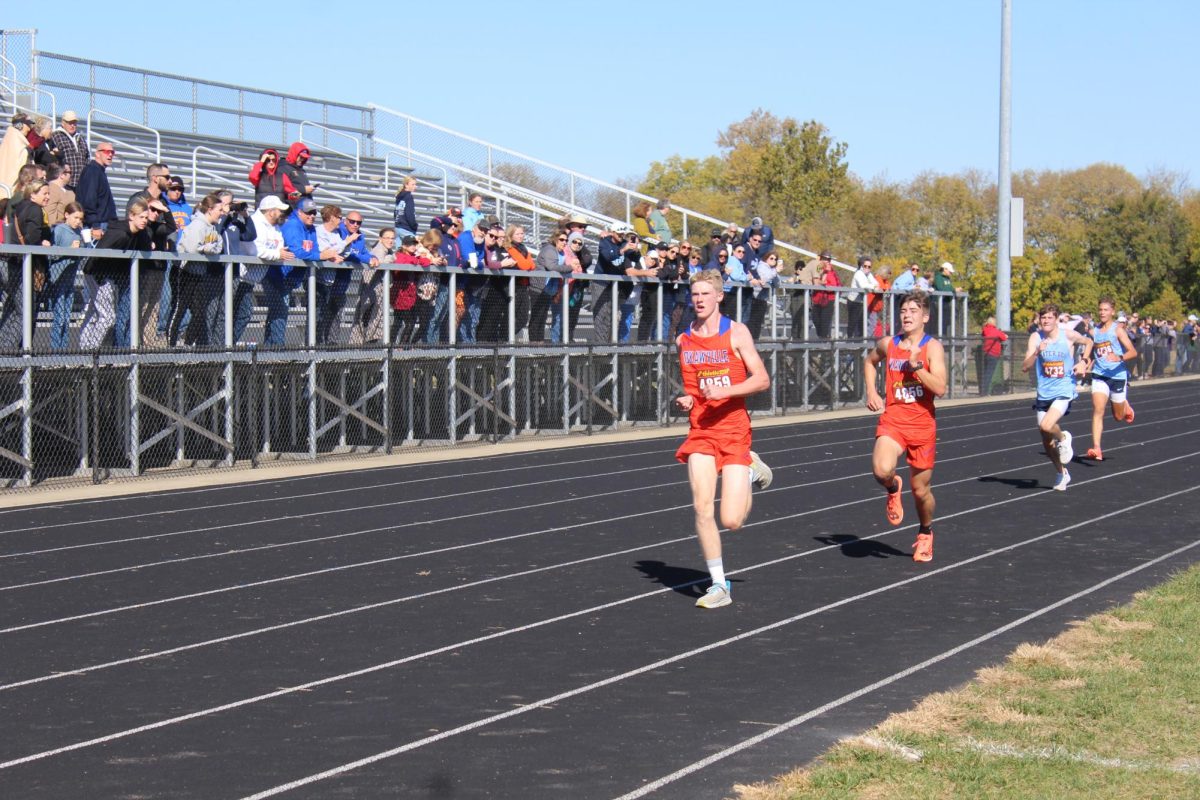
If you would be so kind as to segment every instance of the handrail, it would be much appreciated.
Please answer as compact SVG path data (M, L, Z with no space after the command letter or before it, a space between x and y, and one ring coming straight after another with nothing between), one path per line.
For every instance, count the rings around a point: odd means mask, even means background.
M335 149L326 143L318 144L314 142L309 142L304 139L304 126L308 125L324 131L328 133L332 133L350 140L354 143L355 150L353 154L354 158L355 170L354 174L355 180L360 180L361 143L358 138L344 132L328 126L308 120L304 120L300 124L298 140L312 146L318 146L335 153L348 156L351 154Z
M192 158L192 186L194 191L197 181L198 173L203 173L207 176L220 179L226 177L218 173L198 167L198 154L202 150L238 164L242 166L250 166L253 162L238 158L206 146L198 146L193 149Z
M489 167L491 162L490 151L499 152L563 173L571 179L570 190L571 194L570 207L577 207L575 195L575 180L580 179L626 196L626 222L630 222L631 209L630 198L655 202L657 198L613 184L507 148L501 147L479 139L375 103L367 103L368 107L410 122L415 122L433 129L488 148L489 152ZM684 216L686 229L686 221L689 216L725 228L734 223L722 220L682 207L673 208ZM776 240L777 247L810 257L816 257L816 253L807 249ZM834 265L853 272L854 267L835 261ZM488 175L487 179L492 180L494 176ZM372 137L378 141L380 137Z
M512 183L503 179L490 176L476 170L426 154L419 154L418 159L430 163L444 165L455 171L474 176L486 182L516 189L520 194L557 206L567 212L573 212L582 210L579 206L569 204L564 201ZM371 139L376 143L406 155L417 152L407 147L376 136ZM588 211L589 216L605 219L603 215ZM495 191L494 186L488 188L489 193Z
M18 79L17 69L15 63L11 61L4 56L0 54L0 64L7 65L12 71L12 81L15 83ZM15 115L17 109L16 102L15 91L10 105L11 113ZM0 82L7 81L7 69L0 73Z
M15 114L17 109L41 116L45 116L45 112L36 107L38 95L46 95L50 100L50 119L52 123L57 122L57 114L56 99L54 94L34 84L16 80L15 78L10 80L6 77L0 76L0 85L9 86L12 96L10 106ZM18 91L32 93L35 107L22 106L16 103Z
M161 135L157 130L152 128L98 108L93 108L88 111L87 122L87 145L90 153L92 149L92 139L93 129L92 120L93 116L99 114L125 123L131 126L145 130L153 133L156 141L156 147L153 154L143 148L127 142L123 142L113 137L106 137L124 146L152 157L155 162L161 162Z
M394 156L398 157L405 156L411 161L420 161L441 171L443 176L442 191L443 195L442 210L448 208L448 192L449 174L446 168L437 164L419 159L415 159L410 156L389 149L384 158L384 177L383 190L389 190L390 159Z

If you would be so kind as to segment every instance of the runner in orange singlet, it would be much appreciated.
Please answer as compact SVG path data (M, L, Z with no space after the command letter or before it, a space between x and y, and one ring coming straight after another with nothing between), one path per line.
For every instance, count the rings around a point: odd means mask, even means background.
M696 533L713 583L696 604L700 608L715 608L731 604L730 583L725 579L720 536L714 512L717 478L722 475L721 523L731 531L741 527L751 508L751 483L765 489L773 479L771 471L751 450L750 420L743 397L768 389L771 381L747 327L720 315L719 308L723 295L723 276L716 270L706 270L692 276L690 289L696 320L676 339L685 394L674 400L680 409L689 413L690 429L675 458L687 464L694 505Z
M936 450L936 427L934 398L945 395L947 384L944 350L940 342L927 335L924 328L929 319L928 297L920 290L903 296L899 304L900 334L880 340L863 364L868 409L883 412L877 427L873 461L874 478L888 491L886 511L889 522L899 526L904 514L901 496L902 480L896 473L899 456L905 452L910 472L910 485L920 523L913 555L915 561L931 561L933 552L932 525L935 503L930 485ZM876 390L877 365L886 362L885 380L886 402Z

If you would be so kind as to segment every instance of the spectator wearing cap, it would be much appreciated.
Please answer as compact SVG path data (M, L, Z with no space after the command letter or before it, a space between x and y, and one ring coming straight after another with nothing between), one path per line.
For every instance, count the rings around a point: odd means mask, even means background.
M284 214L290 210L290 206L281 198L275 195L268 195L263 198L252 217L255 231L255 254L261 261L278 262L294 259L295 255L285 244L280 224ZM264 331L264 344L284 344L284 327L288 310L288 294L281 291L282 281L277 278L269 286L266 280L271 268L269 264L263 265L246 265L240 275L240 284L250 287L262 283L267 310L267 321ZM234 315L234 341L239 342L249 322L253 307L252 293L247 291L242 298L235 292Z
M305 166L311 157L308 147L298 140L290 145L285 161L280 167L285 178L291 185L288 189L287 199L294 205L302 197L312 197L317 187L309 178L305 170Z
M452 299L449 292L449 275L438 275L438 291L433 303L433 309L425 331L425 342L431 344L448 341L449 326L448 322L451 306L455 309L456 318L459 305L457 296L463 294L461 280L456 285L456 297ZM446 267L460 267L464 263L459 238L462 232L461 210L453 206L447 213L442 231L442 238L438 248L438 258Z
M263 342L267 346L281 346L285 344L287 316L292 292L304 282L307 270L284 263L270 268L262 280L265 304L267 308L266 331ZM293 210L281 227L281 232L285 248L292 253L294 259L306 261L315 266L321 259L321 252L317 243L317 232L315 222L318 211L317 203L310 197L303 197L297 200Z
M192 216L192 208L185 195L186 185L179 176L169 175L166 182L165 204L174 222L176 231L182 231L190 224ZM174 262L167 262L158 307L157 337L165 339L174 310L174 298L178 288L179 278L179 268ZM185 317L182 323L185 329L190 324L190 313L185 310Z
M623 277L639 271L640 251L636 234L631 226L622 222L610 223L599 239L596 269L597 274ZM612 342L613 283L609 281L595 281L592 288L592 304L593 315L592 342ZM633 293L632 283L621 280L616 286L618 306L623 309L618 326L618 341L624 341L629 333L634 305L626 304Z
M457 222L458 231L453 235L457 236L462 230L462 209L456 206L452 206L444 213L431 219L430 224L430 228L439 230L446 236L448 226L452 220Z
M98 143L92 160L87 164L78 180L76 191L77 201L83 206L85 215L84 220L85 227L91 230L91 236L95 239L99 239L110 222L115 221L117 217L116 205L107 175L107 168L112 164L116 152L112 143L106 141Z
M666 215L671 207L669 200L664 198L658 200L656 207L651 213L649 219L653 234L655 238L662 242L669 242L673 237Z
M826 339L830 338L835 307L837 299L837 293L829 291L813 291L811 301L814 327L818 338ZM818 285L831 288L842 286L832 262L832 253L827 250L821 252L819 258L821 273L818 279Z
M751 221L749 226L742 231L741 237L742 243L749 245L760 257L775 249L775 241L773 230L770 226L765 225L761 217L755 216ZM755 246L750 240L757 235L759 240Z
M89 154L84 136L79 130L79 120L76 112L69 110L61 114L60 125L50 136L50 146L61 164L70 168L71 177L67 184L67 188L75 192L77 184L89 159Z
M416 235L418 226L416 215L414 192L417 186L417 179L410 175L404 181L394 200L394 224L401 239L405 236Z
M459 277L458 288L462 293L462 309L457 338L459 342L466 344L475 344L477 331L483 303L488 293L488 282L478 277L468 277L464 275ZM482 268L485 260L485 243L490 227L486 218L480 215L473 227L460 233L458 239L461 260L460 265L465 269L477 270Z
M560 220L559 227L569 235L574 232L578 232L582 235L586 235L587 229L589 224L587 218L577 212L564 217Z
M932 278L932 289L936 292L954 293L957 289L953 284L952 276L956 274L954 266L951 262L947 261L941 264L939 270ZM933 335L941 335L942 331L940 322L947 298L936 295L930 298L930 319L926 329Z
M715 257L718 250L722 250L729 253L723 238L723 232L719 229L715 228L710 231L710 235L709 239L700 249L701 260L703 264L710 265L715 261Z
M53 164L47 170L47 181L50 187L50 200L45 209L47 222L51 226L59 224L65 219L65 210L68 205L75 202L75 193L67 187L71 178L71 168L64 164Z
M26 132L31 125L29 118L23 112L19 112L12 117L11 123L0 143L0 182L7 187L13 187L17 184L19 172L29 161L29 148ZM7 192L7 188L0 191Z
M248 178L255 189L254 206L259 209L265 196L274 195L286 201L291 197L299 194L288 175L282 168L278 151L273 148L265 148L249 171Z

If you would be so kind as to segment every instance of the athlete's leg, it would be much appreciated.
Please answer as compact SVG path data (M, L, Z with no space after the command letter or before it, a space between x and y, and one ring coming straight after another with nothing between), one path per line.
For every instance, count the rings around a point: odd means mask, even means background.
M750 467L736 464L726 464L721 472L721 498L720 517L721 525L731 531L736 531L743 525L752 507L752 496L750 474Z
M688 467L689 479L692 491L695 520L695 528L704 558L708 561L721 558L721 542L714 514L717 474L715 457L707 454L693 453L688 456Z
M896 487L896 470L900 454L904 452L904 447L894 439L886 435L881 435L876 438L872 461L873 474L878 483L886 489L890 490Z
M1063 437L1058 422L1062 416L1062 411L1053 405L1046 412L1038 411L1038 426L1046 453L1050 456L1058 472L1063 471L1063 465L1060 459L1057 444Z
M1101 443L1104 421L1105 407L1108 402L1108 391L1097 390L1099 386L1106 386L1100 381L1093 377L1092 390L1092 402L1093 408L1091 428L1093 449L1097 451L1101 451Z
M932 525L935 508L935 500L931 487L932 469L924 469L918 470L910 466L910 486L922 531L929 529Z

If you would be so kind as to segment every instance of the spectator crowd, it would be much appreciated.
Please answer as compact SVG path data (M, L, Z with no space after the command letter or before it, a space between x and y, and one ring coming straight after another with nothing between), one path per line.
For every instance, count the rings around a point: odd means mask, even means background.
M885 333L887 300L917 288L949 294L959 292L953 263L927 273L914 261L896 275L862 256L851 276L839 274L830 251L788 262L769 225L757 216L744 227L713 228L703 243L677 238L669 224L670 201L641 202L632 209L631 222L592 223L578 213L563 217L543 241L528 241L523 225L506 225L486 211L479 193L422 224L417 217L416 180L409 176L395 195L393 222L367 241L362 212L317 200L321 191L306 169L312 154L303 142L263 150L246 175L253 196L228 188L189 201L185 182L161 162L147 165L144 186L119 204L107 179L117 148L101 140L90 152L74 111L65 111L58 126L17 114L0 145L0 201L3 207L3 243L78 249L79 255L34 256L32 272L36 306L48 316L51 349L69 349L77 288L81 284L84 305L78 347L208 347L242 343L256 307L264 309L262 345L288 345L289 314L307 301L309 269L295 265L297 259L315 267L313 298L317 344L445 344L452 326L458 343L575 341L581 310L591 310L591 342L670 340L691 321L689 278L704 269L718 269L727 279L722 313L746 323L755 339L763 335L777 289L787 283L810 290L784 294L782 320L792 338L879 337ZM1180 371L1194 363L1195 319L1182 326L1135 318L1129 333L1155 343L1140 372L1160 375L1172 348ZM20 347L22 272L20 258L1 259L0 350ZM90 248L170 254L140 261L138 298L131 298L130 259L87 255ZM263 263L233 263L231 317L226 319L226 265L210 256L254 257ZM938 331L944 295L933 304L929 329ZM499 270L534 272L513 281ZM136 301L139 330L130 330Z

